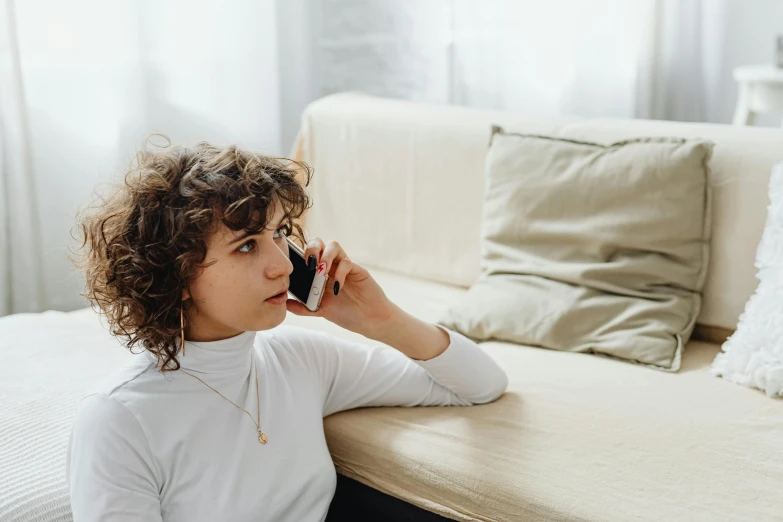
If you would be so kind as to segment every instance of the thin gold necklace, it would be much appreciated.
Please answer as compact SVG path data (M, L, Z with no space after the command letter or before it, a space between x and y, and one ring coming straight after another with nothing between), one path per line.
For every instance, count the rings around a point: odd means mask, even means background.
M257 422L253 419L251 414L221 394L200 378L181 368L180 369L181 371L197 379L217 393L226 400L250 416L257 428L258 434L258 439L260 443L265 444L268 442L268 438L262 431L260 427L260 400L258 384L258 378L256 378L256 386L258 405L258 414L259 422ZM253 361L255 368L255 358Z

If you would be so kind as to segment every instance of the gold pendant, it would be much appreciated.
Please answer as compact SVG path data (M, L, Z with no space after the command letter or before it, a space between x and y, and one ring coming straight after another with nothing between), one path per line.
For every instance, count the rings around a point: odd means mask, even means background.
M259 436L258 438L260 443L265 444L267 444L268 440L266 435L262 432L259 432Z

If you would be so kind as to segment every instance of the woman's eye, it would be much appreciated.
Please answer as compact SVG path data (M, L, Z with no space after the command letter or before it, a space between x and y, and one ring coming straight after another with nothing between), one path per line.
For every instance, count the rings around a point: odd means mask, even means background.
M256 249L256 239L252 239L241 245L237 250L238 252L244 254L248 254ZM289 227L286 224L285 226L278 228L275 232L273 236L276 239L287 236L290 231Z
M255 240L251 239L238 248L237 251L241 253L249 253L253 250L255 249ZM244 249L249 245L253 245L251 246L253 247L248 250Z
M283 236L287 236L289 232L288 226L286 225L276 230L275 234L281 233L282 233L282 236L276 235L275 235L275 239L279 238Z

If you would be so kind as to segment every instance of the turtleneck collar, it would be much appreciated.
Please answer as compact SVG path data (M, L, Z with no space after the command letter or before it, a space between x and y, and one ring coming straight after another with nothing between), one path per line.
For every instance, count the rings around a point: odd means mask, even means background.
M257 331L249 330L229 338L213 341L185 341L184 356L181 350L177 355L181 368L196 373L208 374L221 373L234 373L249 372L252 364L251 355ZM156 358L150 352L145 352L152 361Z

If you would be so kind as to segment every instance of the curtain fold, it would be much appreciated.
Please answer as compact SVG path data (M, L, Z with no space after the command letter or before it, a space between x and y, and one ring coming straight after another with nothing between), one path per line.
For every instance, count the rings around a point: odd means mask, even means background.
M275 0L166 0L121 0L106 2L99 0L0 0L0 221L0 314L78 309L89 305L82 296L84 281L66 257L68 247L78 246L71 236L77 210L93 200L94 191L103 192L105 182L120 180L145 137L154 132L166 133L175 144L191 145L204 139L218 145L237 144L266 154L281 155L280 73Z
M726 22L726 0L655 0L647 3L645 17L647 22L641 34L636 116L640 118L682 121L720 121L718 106L720 89L725 87L721 78L721 69Z
M0 5L0 99L0 316L13 312L38 312L44 301L43 272L38 247L40 243L40 210L37 199L24 83L19 56L19 42L16 27L16 6L14 0L3 0Z

